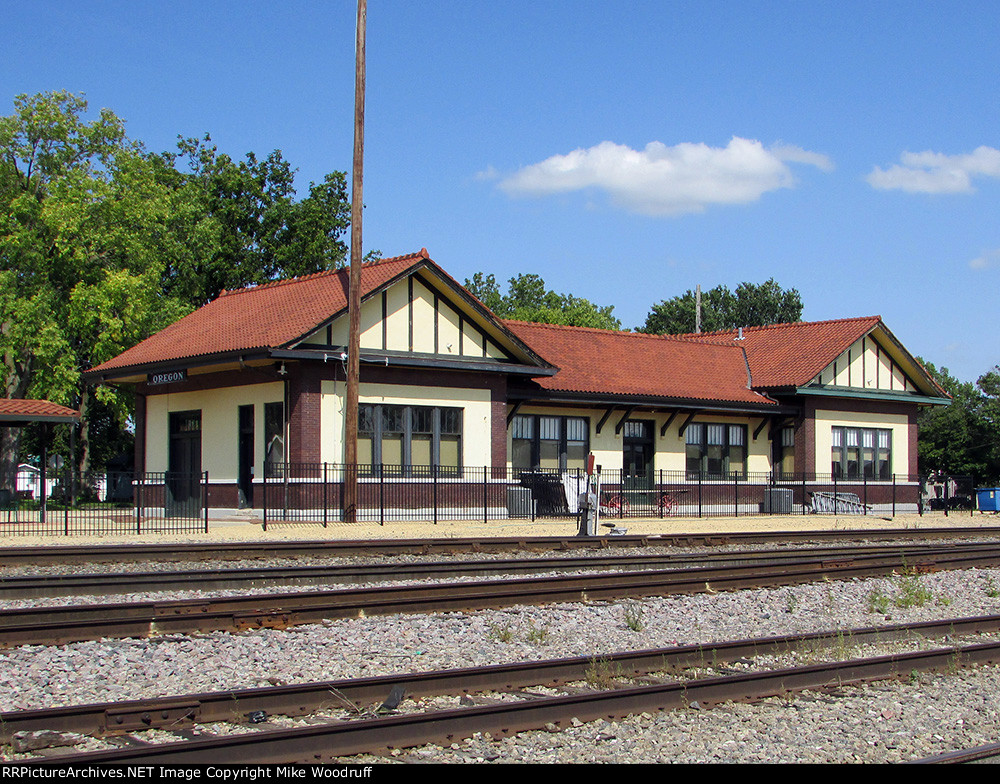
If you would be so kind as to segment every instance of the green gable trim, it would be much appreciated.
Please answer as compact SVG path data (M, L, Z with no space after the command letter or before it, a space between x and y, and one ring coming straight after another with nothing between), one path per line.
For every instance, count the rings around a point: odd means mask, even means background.
M914 394L877 392L863 391L851 388L813 387L796 387L795 394L844 398L849 398L895 402L914 403L924 405L950 405L951 399Z

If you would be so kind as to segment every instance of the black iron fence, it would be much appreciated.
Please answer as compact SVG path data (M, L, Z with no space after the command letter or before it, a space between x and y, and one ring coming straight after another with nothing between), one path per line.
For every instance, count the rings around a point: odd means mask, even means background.
M43 489L41 480L19 482L17 493L7 493L4 503L0 503L0 534L17 535L81 535L208 532L208 509L207 505L208 473L184 474L173 472L116 472L83 474L70 471L48 473Z
M635 477L618 470L602 471L590 480L582 470L568 472L480 467L459 469L379 467L366 466L357 471L357 520L376 522L463 520L480 521L574 518L580 514L580 496L590 490L598 502L598 516L606 522L635 517L695 517L814 514L891 516L907 513L973 514L977 508L977 490L971 477L933 475L929 477L893 476L886 480L848 479L831 475L788 475L756 473L707 476L680 471L655 471ZM170 472L76 474L61 472L47 475L44 492L39 483L20 485L17 493L0 490L0 534L77 535L208 532L210 519L208 473L189 475ZM256 511L265 526L284 522L335 523L344 520L345 482L351 467L335 464L273 464L255 489ZM999 488L994 494L1000 506Z
M264 526L275 523L309 521L325 525L343 520L345 478L357 470L357 519L383 524L394 521L480 520L557 518L576 517L580 511L580 496L588 490L588 478L583 470L555 471L473 467L464 469L424 467L406 469L394 466L352 468L344 465L291 463L274 466L259 488ZM811 514L890 516L938 509L931 501L934 485L918 477L895 475L882 482L867 478L848 479L833 475L782 475L767 472L708 476L681 471L654 471L638 478L613 469L592 477L590 487L598 501L599 515L607 520L635 517L691 517ZM955 499L972 497L972 480L967 477L949 477L951 496L941 509L946 512L969 508Z

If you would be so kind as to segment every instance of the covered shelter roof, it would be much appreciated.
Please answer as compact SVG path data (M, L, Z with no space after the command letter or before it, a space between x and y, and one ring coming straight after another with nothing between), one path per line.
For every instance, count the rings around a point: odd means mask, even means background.
M0 426L22 426L37 423L78 423L81 418L80 412L48 401L25 399L0 399Z

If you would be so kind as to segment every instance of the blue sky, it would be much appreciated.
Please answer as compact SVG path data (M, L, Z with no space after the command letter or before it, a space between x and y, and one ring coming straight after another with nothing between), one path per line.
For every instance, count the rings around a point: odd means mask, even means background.
M518 273L537 272L551 288L612 306L627 329L642 324L651 305L693 288L774 279L801 292L807 320L879 314L909 350L971 382L1000 361L996 300L1000 292L1000 5L994 2L737 2L441 1L368 0L364 242L389 257L426 248L459 282L482 270L504 281ZM300 194L331 170L350 170L352 153L355 1L217 1L6 0L0 40L0 114L10 114L14 95L62 89L85 94L92 108L108 107L126 120L129 133L155 152L173 148L177 137L209 133L220 149L234 157L278 149L297 170Z

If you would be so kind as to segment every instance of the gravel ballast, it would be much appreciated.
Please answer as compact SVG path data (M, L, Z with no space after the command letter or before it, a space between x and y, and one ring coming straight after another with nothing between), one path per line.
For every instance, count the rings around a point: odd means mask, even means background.
M490 611L362 618L277 630L86 642L55 647L27 646L0 652L0 711L356 677L573 656L593 656L618 651L938 619L1000 613L1000 570L981 569L926 575L909 580L891 577L713 594L514 608ZM512 739L471 738L448 747L402 750L388 758L402 761L593 762L896 762L990 742L1000 735L1000 716L996 708L998 668L982 667L941 675L917 674L908 682L840 688L836 695L808 694L771 699L755 705L729 704L709 710L696 708L567 727L560 732L526 732ZM916 596L920 606L897 607Z

